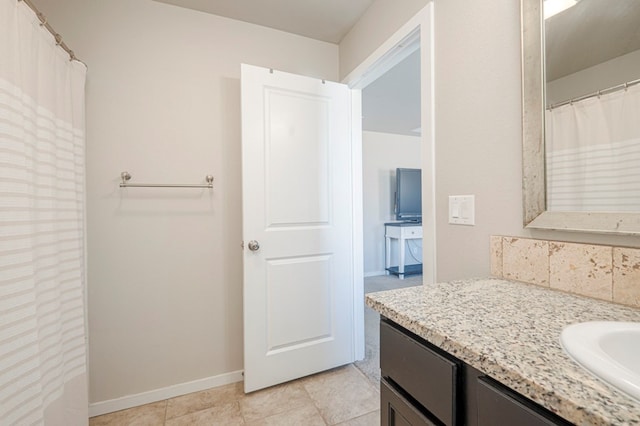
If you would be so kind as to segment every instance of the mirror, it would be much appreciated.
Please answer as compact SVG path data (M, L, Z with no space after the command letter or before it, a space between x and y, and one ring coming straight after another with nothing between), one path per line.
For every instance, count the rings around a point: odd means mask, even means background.
M521 0L522 36L523 154L523 206L524 224L526 228L640 235L640 212L630 211L619 211L613 208L602 211L565 211L548 209L545 145L545 52L544 39L543 0ZM553 95L556 99L548 99L554 103L565 101L567 99L559 99L555 90ZM574 93L569 96L578 97L585 95ZM592 1L582 0L578 5ZM610 7L612 2L599 2L608 3ZM594 91L605 89L601 87Z

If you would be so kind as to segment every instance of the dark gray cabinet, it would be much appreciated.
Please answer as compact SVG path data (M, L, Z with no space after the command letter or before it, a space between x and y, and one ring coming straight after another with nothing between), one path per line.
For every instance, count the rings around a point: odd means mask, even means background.
M381 346L380 351L380 361L382 376L387 378L399 388L412 396L422 407L429 407L429 412L447 426L455 426L458 410L457 388L459 381L459 371L460 361L449 357L421 343L387 322L381 322L380 329Z
M381 401L385 402L381 406L381 419L385 419L382 424L393 426L436 426L436 423L431 421L418 409L395 389L395 388L382 378L380 385Z
M381 316L380 329L381 404L381 424L391 426L421 426L425 425L448 426L508 426L512 425L531 426L567 425L571 424L446 352L389 320Z
M478 379L477 393L478 403L478 426L499 426L504 425L539 426L568 425L572 424L562 419L500 383L488 377L484 376Z

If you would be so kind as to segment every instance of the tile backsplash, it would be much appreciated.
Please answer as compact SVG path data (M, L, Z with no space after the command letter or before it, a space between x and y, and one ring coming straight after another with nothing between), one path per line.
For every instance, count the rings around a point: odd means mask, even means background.
M640 308L640 249L542 240L516 237L491 236L491 274L496 277L524 282L563 291Z

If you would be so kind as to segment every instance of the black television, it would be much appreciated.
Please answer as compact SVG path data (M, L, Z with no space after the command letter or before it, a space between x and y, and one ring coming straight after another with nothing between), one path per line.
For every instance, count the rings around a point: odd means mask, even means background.
M422 212L421 169L401 168L396 168L396 187L395 210L396 220L402 221L421 222L422 216Z

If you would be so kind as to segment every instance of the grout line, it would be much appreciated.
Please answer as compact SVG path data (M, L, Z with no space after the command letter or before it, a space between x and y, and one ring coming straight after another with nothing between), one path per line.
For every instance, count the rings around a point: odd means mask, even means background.
M168 400L169 399L165 400L164 411L164 415L163 426L166 425L167 420L166 416L167 417Z

